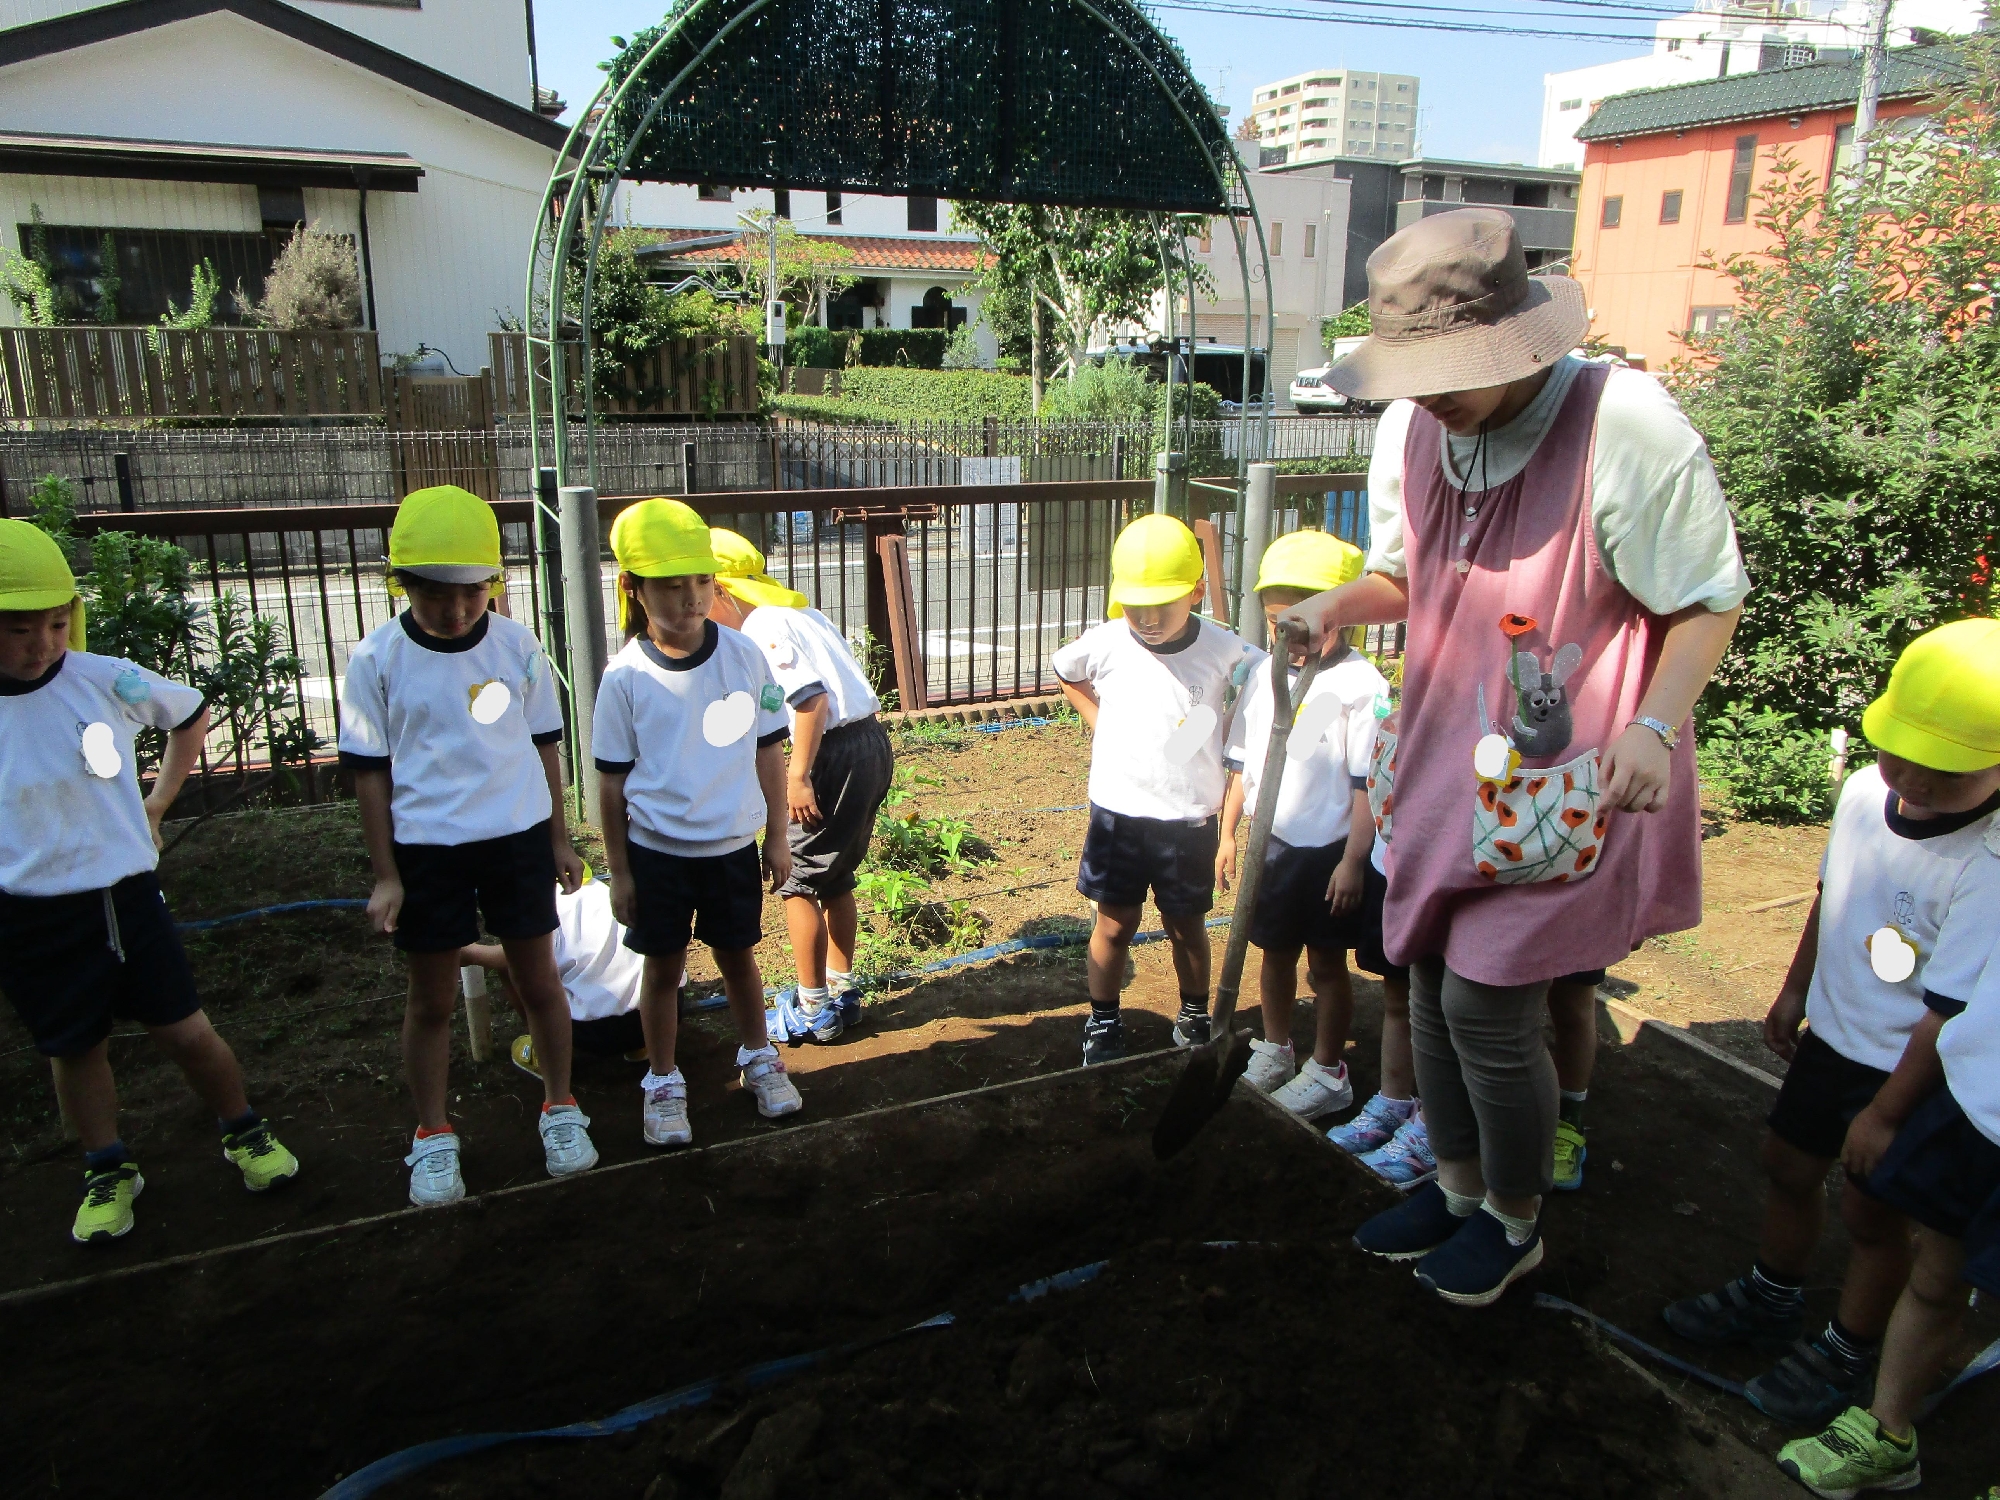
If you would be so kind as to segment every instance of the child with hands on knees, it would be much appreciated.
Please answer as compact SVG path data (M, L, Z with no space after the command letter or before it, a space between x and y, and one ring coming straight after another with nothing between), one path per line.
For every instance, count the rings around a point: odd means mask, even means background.
M1084 1034L1083 1065L1109 1063L1127 1052L1118 1002L1128 953L1150 888L1169 936L1181 998L1173 1040L1186 1047L1209 1040L1210 947L1204 918L1213 905L1220 808L1225 787L1222 751L1238 695L1264 655L1227 629L1193 614L1205 574L1200 546L1190 529L1172 517L1151 514L1128 524L1113 546L1108 620L1056 651L1052 662L1066 698L1094 733L1089 784L1090 817L1076 889L1098 905L1085 968L1091 1012Z
M761 940L763 884L777 892L791 876L784 742L789 733L784 697L760 649L739 631L720 629L710 618L718 566L706 521L682 502L655 498L621 512L610 537L618 565L618 620L628 643L609 664L597 696L593 734L614 907L629 948L645 957L640 1010L650 1057L643 1110L644 1139L656 1147L690 1143L686 1080L676 1062L679 984L689 941L697 936L711 947L739 1035L741 1081L766 1119L796 1113L803 1103L766 1031L762 978L752 949Z
M1842 790L1822 867L1820 888L1786 980L1765 1022L1766 1043L1790 1063L1761 1148L1768 1185L1757 1258L1748 1272L1720 1289L1673 1303L1663 1311L1669 1327L1695 1341L1791 1344L1773 1367L1746 1384L1746 1395L1762 1412L1791 1426L1823 1423L1865 1396L1883 1335L1912 1268L1910 1246L1908 1197L1881 1193L1870 1174L1937 1082L1939 1028L1966 1004L1994 952L1994 915L2000 911L2000 623L1980 619L1939 627L1909 644L1863 723L1879 759L1851 775ZM1803 1283L1825 1216L1825 1178L1836 1160L1847 1168L1840 1209L1852 1243L1837 1314L1817 1337L1803 1337Z
M55 540L25 521L0 518L0 819L0 985L42 1054L51 1059L60 1103L80 1134L86 1165L83 1196L70 1232L79 1244L114 1239L129 1233L144 1179L119 1135L117 1094L108 1059L108 1038L114 1019L135 1019L178 1066L220 1125L224 1158L240 1170L250 1192L265 1192L297 1174L298 1163L247 1101L237 1060L203 1013L192 974L157 880L159 824L197 761L209 722L201 693L128 661L87 652L84 609L68 562ZM144 728L166 731L168 741L152 790L142 801L136 771L134 739Z
M1374 707L1387 696L1387 682L1367 659L1346 645L1320 669L1297 712L1249 940L1263 952L1260 986L1264 1039L1253 1041L1247 1080L1300 1118L1312 1119L1350 1107L1354 1094L1342 1056L1354 1010L1345 952L1364 945L1363 898L1374 828L1365 787L1376 730ZM1237 870L1237 826L1257 811L1260 779L1273 725L1273 695L1268 676L1259 672L1246 686L1223 754L1229 781L1222 811L1216 882L1226 891ZM1271 621L1294 603L1359 576L1364 558L1359 548L1319 531L1302 531L1279 538L1263 554L1256 589ZM1304 949L1316 1013L1313 1051L1302 1069L1296 1064L1291 1027L1300 950ZM1302 644L1292 654L1292 679L1305 662Z
M418 1112L409 1196L420 1208L458 1201L465 1191L457 1136L447 1113L451 1025L458 997L460 951L487 930L500 940L540 1063L546 1097L538 1122L548 1173L562 1177L590 1169L599 1158L570 1089L570 1017L553 956L556 887L576 891L584 870L567 834L558 751L563 719L550 665L530 630L488 608L502 570L498 523L490 504L458 486L437 486L405 497L389 536L390 590L407 597L409 607L366 637L350 658L341 695L340 759L352 772L375 882L367 913L377 931L391 935L409 965L409 991L402 1034L405 1069Z

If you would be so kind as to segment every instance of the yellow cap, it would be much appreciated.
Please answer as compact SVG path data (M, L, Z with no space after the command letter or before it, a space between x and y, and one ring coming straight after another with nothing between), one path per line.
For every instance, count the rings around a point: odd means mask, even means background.
M85 608L68 561L56 541L39 528L24 520L0 518L0 611L36 612L71 605L70 648L81 650L86 648Z
M1863 714L1863 732L1877 749L1928 768L1948 772L1970 772L2000 765L2000 621L1982 618L1958 621L1930 630L1907 645L1892 669L1887 687Z
M1108 617L1121 617L1125 606L1153 607L1183 598L1199 585L1205 572L1200 544L1188 526L1170 516L1149 514L1132 522L1120 533L1112 549Z
M805 608L811 603L806 595L783 585L765 571L766 558L748 539L729 529L710 528L711 550L717 564L716 583L734 597L754 607Z
M720 568L712 549L709 526L699 513L680 501L657 497L640 501L620 512L611 530L611 543L620 571L641 578L718 574ZM618 591L618 627L622 634L628 629L629 597L622 587Z
M389 538L390 570L405 570L443 583L466 584L502 578L501 536L496 513L485 500L457 485L441 485L414 491L401 502ZM392 593L403 592L392 577L389 586Z
M1271 588L1303 589L1316 593L1332 589L1359 577L1365 565L1365 554L1354 545L1322 531L1306 530L1285 535L1272 542L1261 559L1255 592Z

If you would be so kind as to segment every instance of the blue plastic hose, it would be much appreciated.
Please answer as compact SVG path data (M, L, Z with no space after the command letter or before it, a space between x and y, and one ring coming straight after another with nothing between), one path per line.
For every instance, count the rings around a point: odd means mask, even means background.
M365 899L322 899L271 905L217 918L175 924L180 932L192 932L212 929L266 916L314 910L366 910L368 903Z

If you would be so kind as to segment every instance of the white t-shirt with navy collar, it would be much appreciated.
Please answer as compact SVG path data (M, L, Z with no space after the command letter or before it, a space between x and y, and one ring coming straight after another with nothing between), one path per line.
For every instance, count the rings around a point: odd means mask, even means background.
M0 678L0 892L21 897L50 897L105 889L128 877L155 870L158 860L138 781L133 742L141 729L171 731L194 722L205 704L201 692L124 659L70 649L35 682Z
M532 632L505 616L488 611L463 638L431 637L406 610L367 635L350 657L342 689L339 748L344 765L391 771L393 838L400 844L458 846L520 833L550 819L553 809L539 746L560 741L563 725L560 700L550 665Z
M1368 658L1350 648L1343 659L1320 669L1295 715L1271 836L1294 848L1324 848L1346 839L1351 827L1353 791L1365 784L1376 733L1375 705L1388 691L1386 681ZM1244 689L1225 751L1225 769L1239 772L1245 781L1244 818L1253 817L1275 715L1268 659ZM1294 693L1300 668L1289 669Z
M722 629L709 621L701 647L684 658L671 658L643 635L633 638L609 663L599 690L593 724L593 750L598 771L624 775L629 837L647 849L687 857L716 857L749 845L767 824L767 810L754 763L759 748L784 741L790 733L785 698L760 648L742 632Z
M761 649L795 719L796 710L822 692L828 698L829 712L823 728L830 730L867 719L880 711L880 700L868 682L844 637L825 615L811 607L758 606L744 618L741 630Z
M1937 1049L1950 1093L1973 1125L1988 1139L2000 1146L2000 954L1995 954L1962 1010L1945 1022L1937 1038ZM1995 853L2000 856L2000 835L1989 834L1995 841Z
M1051 665L1063 681L1091 686L1099 702L1087 792L1092 805L1126 816L1190 823L1204 821L1219 811L1225 785L1223 750L1239 695L1266 654L1219 624L1192 615L1193 632L1162 648L1147 647L1122 616L1092 628L1054 653Z
M1895 1068L1914 1026L1937 1001L1965 1003L1989 966L2000 927L2000 811L1915 821L1902 815L1875 765L1853 772L1842 790L1822 864L1818 948L1805 1017L1814 1034L1850 1060L1885 1071ZM1915 951L1908 976L1892 982L1879 974L1874 944L1885 927Z

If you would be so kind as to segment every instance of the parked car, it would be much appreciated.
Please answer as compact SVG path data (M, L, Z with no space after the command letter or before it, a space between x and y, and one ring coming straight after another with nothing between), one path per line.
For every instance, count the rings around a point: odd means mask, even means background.
M1321 366L1298 372L1290 385L1290 399L1293 407L1302 412L1311 413L1342 412L1348 407L1349 399L1346 394L1325 383L1324 378L1331 366Z

